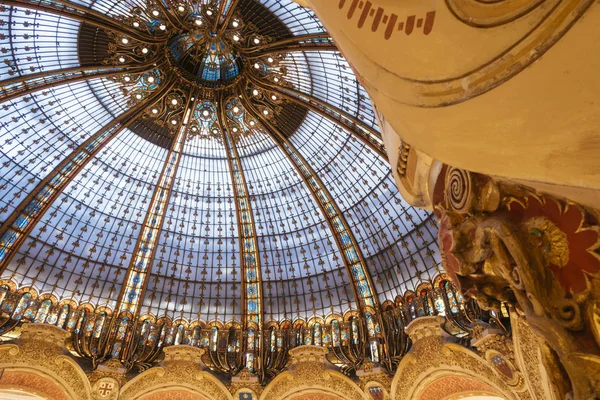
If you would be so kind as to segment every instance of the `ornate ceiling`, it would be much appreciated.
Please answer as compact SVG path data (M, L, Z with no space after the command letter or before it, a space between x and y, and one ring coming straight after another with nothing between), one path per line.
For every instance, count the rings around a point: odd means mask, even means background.
M0 179L0 267L2 278L39 292L134 314L252 324L345 314L350 309L366 312L438 273L437 227L428 213L405 204L397 190L386 158L371 101L315 15L289 0L250 0L192 3L124 1L46 1L6 0L0 8L0 102L0 133L2 172Z

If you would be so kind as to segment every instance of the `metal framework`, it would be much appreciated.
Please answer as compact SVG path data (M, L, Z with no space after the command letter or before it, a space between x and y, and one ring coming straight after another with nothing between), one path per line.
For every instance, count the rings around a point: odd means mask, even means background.
M137 240L125 280L125 284L122 288L114 314L119 316L123 313L127 313L135 317L139 314L140 305L147 283L157 246L158 239L164 221L166 208L170 198L175 176L178 169L187 134L188 121L197 101L191 90L190 92L177 131L164 163Z
M256 328L262 327L263 315L262 286L259 255L255 224L245 176L241 164L235 141L230 132L232 128L239 129L230 122L225 107L227 99L221 95L218 99L218 116L220 123L223 143L227 156L236 205L239 239L244 280L244 289L242 293L242 302L245 306L242 320L244 329L254 326Z
M287 53L295 51L308 51L312 50L325 51L335 51L339 50L328 33L320 33L316 34L297 35L293 37L272 42L246 49L241 53L248 58L251 59L262 57L269 54Z
M85 67L77 67L59 70L53 70L11 78L0 82L0 103L12 100L18 97L27 95L34 92L47 89L61 85L72 83L84 80L107 77L123 73L140 73L147 69L153 62L135 66L112 66L100 65Z
M329 333L335 332L335 325L325 321L313 311L313 318L322 322L307 322L308 328L301 324L290 330L291 321L284 321L290 325L277 326L277 321L264 321L270 298L263 299L263 295L270 296L269 292L263 293L261 267L265 268L265 282L270 282L268 267L270 268L268 256L270 249L267 247L259 247L259 242L265 243L260 233L261 218L254 216L254 211L261 211L261 203L256 201L260 194L260 190L251 195L247 178L248 175L251 190L254 184L252 177L253 171L248 167L245 172L242 163L247 161L245 143L240 144L241 139L236 135L234 129L240 129L239 121L230 116L226 100L234 98L242 104L246 116L251 116L263 127L260 132L266 132L275 145L273 146L270 140L264 136L265 143L268 142L269 150L272 148L279 158L280 149L283 156L280 159L286 171L296 171L301 180L293 184L302 187L303 197L310 200L307 204L317 204L322 216L313 217L316 221L290 230L299 237L303 229L310 231L318 224L321 231L327 235L319 239L330 249L325 251L325 257L335 253L334 259L337 261L337 254L342 255L343 266L329 260L335 271L325 271L325 268L321 268L322 277L328 278L326 273L333 272L343 276L346 273L359 311L351 310L344 315L340 305L340 315L331 308L331 315L338 318L344 329L353 336L345 344L338 337L337 342L328 344L339 363L345 365L348 371L357 369L365 358L365 345L375 343L375 347L371 347L371 360L393 363L398 354L403 354L408 348L405 340L399 346L386 346L394 341L393 336L403 336L403 330L397 331L398 322L393 319L387 322L382 318L382 312L371 274L373 272L368 270L365 256L373 257L374 253L366 249L364 255L360 247L369 248L370 245L361 231L350 231L353 222L357 220L345 210L345 216L337 203L344 204L334 189L330 192L326 186L328 177L322 179L311 165L317 161L307 154L306 159L273 121L290 121L290 131L297 129L300 137L308 133L310 125L294 125L296 116L289 111L301 109L303 121L318 120L313 126L330 126L329 121L341 132L343 128L351 134L347 135L344 132L345 150L354 145L360 158L360 152L364 150L367 160L385 168L382 159L387 159L381 135L374 129L374 116L363 104L361 108L362 89L357 81L352 83L350 90L356 89L356 99L346 96L348 86L343 84L342 73L339 82L335 80L331 85L328 82L332 74L324 67L322 76L311 70L312 59L304 64L298 61L296 78L299 83L296 87L311 87L311 95L293 88L272 83L277 82L274 77L284 79L286 68L291 64L284 64L295 57L272 57L276 59L263 64L265 76L255 74L253 63L264 61L268 55L298 52L327 51L325 55L318 54L323 64L336 65L342 71L340 65L349 72L351 71L344 62L337 60L342 58L327 32L300 34L291 38L268 42L270 36L266 32L261 45L246 47L233 47L234 60L245 67L237 71L235 83L199 88L196 81L187 82L177 73L177 65L170 61L163 60L167 68L160 71L159 76L157 63L163 66L159 58L168 54L168 35L157 30L136 30L121 20L66 0L0 0L4 4L48 12L76 20L110 31L109 37L113 41L109 45L131 56L139 44L146 43L155 46L143 46L150 49L143 62L135 66L125 64L117 66L94 65L89 67L75 67L61 70L46 71L0 81L0 103L37 91L73 82L127 73L139 73L149 68L158 74L151 76L152 81L146 81L144 85L132 82L127 89L131 99L141 92L152 90L152 93L143 101L117 117L94 134L76 149L47 175L18 206L0 228L0 272L4 271L32 231L55 200L92 159L99 155L99 151L116 137L125 128L146 111L149 116L155 115L164 124L157 124L157 131L165 131L164 123L173 108L180 112L180 106L182 119L170 126L173 130L163 134L171 139L170 145L165 145L166 158L156 157L153 172L160 172L153 191L148 193L151 201L146 205L146 197L138 209L139 220L136 220L131 224L139 226L139 221L144 219L137 238L131 237L134 244L133 253L123 280L117 273L121 285L115 309L111 312L106 308L94 315L82 311L81 324L77 329L74 345L76 351L92 361L93 366L113 356L129 368L135 363L141 364L154 361L163 346L182 343L183 336L193 345L200 345L200 335L210 335L208 354L214 365L208 366L233 375L245 366L262 375L261 382L271 377L286 365L288 349L306 342L307 339L320 346L322 338L315 339L326 327ZM187 168L183 154L185 142L194 135L187 136L195 128L195 135L200 135L198 125L187 124L196 109L197 103L203 100L214 103L216 95L216 115L219 131L192 140L213 140L220 135L229 167L227 172L220 144L215 144L218 149L215 153L220 155L222 173L226 176L228 172L233 187L233 202L229 196L230 219L233 220L233 212L237 223L240 264L242 270L242 327L237 324L237 319L228 326L229 331L222 330L215 335L209 323L200 326L200 313L196 325L183 325L183 310L179 321L175 319L165 322L169 317L155 319L140 312L143 300L155 304L153 297L146 293L151 274L168 278L151 270L160 247L159 238L169 218L167 213L170 204L174 204L174 208L179 206L177 201L169 202L177 196L171 194L177 191L180 176L178 170ZM233 45L233 37L239 32L245 32L244 40L235 41L247 43L258 34L252 23L252 29L239 31L228 28L233 18L241 18L235 13L239 0L222 0L214 16L205 20L203 27L213 27L212 34L230 37L224 41ZM152 21L177 26L180 33L196 23L188 18L196 18L195 14L188 14L185 22L173 9L178 5L170 1L155 3L167 20ZM299 241L301 245L291 246L283 249L302 253L314 243L303 243L304 236ZM250 96L248 89L250 83L256 88L268 94L262 102L260 96ZM168 109L172 93L187 99ZM315 251L316 256L305 263L314 263L314 271L323 254L320 250ZM375 188L361 191L362 201L372 194L377 195ZM211 262L220 265L221 247L212 252L218 254ZM187 235L193 239L202 237L202 234L194 231L196 222L191 229L194 232ZM285 236L289 231L277 231L271 227L270 236L276 237L282 232ZM273 110L278 110L267 118L262 113L271 106ZM214 154L208 151L197 156L211 160ZM198 287L204 285L203 279L189 279ZM294 268L302 258L289 256ZM132 39L127 46L119 48L119 41ZM307 284L310 288L301 294L312 296L312 283ZM312 280L312 270L299 278ZM157 101L168 100L165 107L156 106ZM191 267L193 257L191 252L185 255ZM206 196L210 205L212 197L204 193L198 193L198 197ZM269 179L276 180L277 174L260 178L267 178L267 187ZM310 206L310 213L318 215L316 207ZM276 189L282 192L291 187L290 192L295 190L293 186ZM125 247L122 260L129 254L129 248ZM294 202L300 203L302 197L293 196ZM178 262L179 253L171 261L175 264ZM356 113L343 111L353 109L356 104ZM240 298L235 288L233 298ZM323 96L329 100L325 101L314 96ZM187 98L185 96L186 88L194 87L189 90ZM157 89L152 89L153 85L161 82ZM209 283L218 282L221 285L220 277ZM306 117L306 108L313 114ZM193 192L195 189L190 189L182 197ZM288 296L283 288L281 297ZM189 211L182 207L184 216ZM113 54L113 63L119 53ZM273 202L264 202L269 208ZM210 206L206 207L207 215L210 213ZM128 36L115 38L115 34ZM181 86L175 87L177 78ZM317 149L315 157L321 159ZM259 255L266 259L262 264ZM136 175L126 175L128 180ZM208 218L208 223L218 224ZM286 275L292 280L296 275ZM372 149L381 159L377 157L368 148ZM367 122L361 121L365 114ZM306 156L306 147L301 148ZM311 299L315 311L315 300ZM215 310L215 321L219 321ZM99 333L90 334L91 329ZM0 334L3 328L0 320ZM191 169L200 164L192 164ZM380 294L386 293L382 287ZM221 346L226 336L225 346ZM152 184L155 183L155 176L152 178ZM219 299L218 289L215 298ZM337 297L342 301L338 290ZM123 166L128 159L124 157ZM234 211L231 203L236 204ZM280 65L278 61L286 59ZM364 114L358 110L367 110ZM276 113L276 119L270 119ZM361 143L355 143L354 137ZM369 213L369 218L373 217L373 213ZM331 295L327 286L327 295ZM298 71L305 65L305 70ZM252 140L260 141L255 136ZM373 177L376 173L372 167ZM334 160L330 164L337 165ZM363 178L364 185L368 182ZM307 334L309 328L313 331ZM194 215L198 209L193 210Z
M304 181L319 207L335 239L343 259L347 274L353 285L353 291L362 314L373 313L379 308L378 300L370 277L367 270L364 258L355 238L339 208L322 182L310 165L285 136L270 122L261 115L253 105L242 96L242 103L249 113L258 120L287 157Z
M387 155L381 134L358 119L342 110L315 97L291 88L281 86L260 80L251 74L248 74L249 78L252 83L263 90L276 92L283 97L307 108L339 125L343 126L350 132L376 152L380 156L387 161Z
M261 274L260 259L253 214L248 188L236 145L236 139L230 134L233 129L238 130L242 128L236 126L227 114L226 105L227 100L221 92L217 99L218 107L217 113L221 128L222 141L226 152L235 200L242 271L243 280L242 301L243 306L242 315L242 328L250 333L243 343L246 354L245 365L253 371L255 355L262 354L263 347L262 340L257 340L256 336L263 328L263 292Z
M166 39L166 35L149 35L132 28L102 13L72 2L67 0L52 0L48 1L40 0L2 0L1 4L8 6L22 7L45 12L69 18L95 26L110 31L115 31L139 41L143 43L161 43Z
M33 229L36 223L70 182L101 149L144 112L147 106L152 104L167 93L172 87L175 82L171 81L165 83L143 101L117 117L103 127L79 146L35 187L0 227L0 272L4 271L14 256L17 250Z

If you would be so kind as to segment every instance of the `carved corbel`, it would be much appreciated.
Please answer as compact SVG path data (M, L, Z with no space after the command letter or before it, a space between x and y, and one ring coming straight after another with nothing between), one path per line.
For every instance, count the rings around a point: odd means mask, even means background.
M500 311L501 303L507 303L524 316L531 327L545 342L545 364L563 398L587 399L600 397L600 287L598 283L600 268L598 212L567 201L541 195L529 189L451 167L446 167L435 185L436 213L440 221L439 238L444 267L466 297L475 298L482 308Z
M359 370L355 371L359 382L359 386L364 390L375 390L379 387L383 393L389 393L391 389L391 379L386 370L382 367L377 365L370 361L366 361Z
M246 393L251 394L258 398L261 394L263 390L263 386L261 385L257 376L251 372L248 368L244 368L234 376L231 378L231 382L229 386L229 391L233 394L235 399L242 398L241 394Z

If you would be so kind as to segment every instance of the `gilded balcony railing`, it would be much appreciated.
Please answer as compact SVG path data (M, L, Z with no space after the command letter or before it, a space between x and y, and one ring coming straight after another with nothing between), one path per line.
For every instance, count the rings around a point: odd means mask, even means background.
M230 323L176 320L143 315L135 321L123 316L110 330L111 310L105 307L94 308L88 304L78 305L72 301L57 302L52 295L37 295L33 289L16 289L10 281L0 285L0 335L9 336L24 322L52 324L72 333L68 346L82 358L92 360L98 350L107 346L113 349L111 357L119 359L126 368L144 370L162 357L162 349L167 346L184 344L205 349L204 362L211 370L232 375L239 371L247 361L246 352L260 350L254 358L253 369L262 382L268 382L286 367L288 360L288 350L307 344L327 347L329 351L328 359L347 375L353 375L366 360L382 365L392 374L410 347L410 341L404 329L412 321L420 317L437 315L445 317L444 330L467 346L474 323L493 324L508 331L508 309L500 315L480 309L473 300L465 300L450 282L444 279L437 279L435 284L420 284L420 290L407 292L404 296L383 303L381 309L381 326L379 330L367 319L361 318L356 310L347 312L343 317L337 318L274 322L270 322L261 330L242 330L240 323Z

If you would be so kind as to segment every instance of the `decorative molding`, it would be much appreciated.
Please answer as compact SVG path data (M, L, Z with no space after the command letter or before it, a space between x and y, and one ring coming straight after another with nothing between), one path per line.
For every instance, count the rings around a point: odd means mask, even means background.
M475 298L482 308L500 311L502 303L508 303L525 316L531 328L543 339L544 361L560 392L560 398L572 395L578 398L591 398L600 396L600 288L600 227L598 223L598 211L586 208L565 200L539 194L527 188L495 180L490 177L448 167L439 179L436 212L440 220L439 240L445 269L466 297ZM504 369L513 364L502 362Z
M366 60L361 62L361 66L354 69L358 78L371 93L376 90L397 103L417 107L442 107L463 102L485 93L511 79L541 57L549 49L561 39L595 1L591 0L554 0L543 2L536 0L502 0L493 2L472 0L446 0L445 6L425 10L421 6L417 15L412 5L380 5L382 0L339 0L339 18L351 21L347 24L353 32L348 38L355 39L359 32L372 37L376 40L391 40L396 44L401 37L405 42L401 42L409 48L408 41L420 38L433 42L436 35L445 35L445 30L436 28L442 24L446 30L454 21L478 29L488 29L495 26L506 25L530 16L530 27L511 43L507 43L503 52L483 59L474 67L467 71L450 76L433 79L425 79L414 76L403 76L390 70L391 65L382 65L379 59L372 60L359 49L352 47L346 48L339 38L340 50L349 57L362 55ZM374 76L360 76L370 69L378 71L377 78L378 88L372 87L368 80ZM317 13L327 8L329 12L334 12L334 7L321 5L322 0L311 0ZM422 39L415 42L420 49L424 44ZM533 13L543 5L543 12ZM389 89L380 86L389 82Z
M514 345L514 361L523 375L526 389L537 399L544 399L559 400L558 394L552 386L559 384L560 380L555 380L551 382L543 363L539 337L534 333L528 325L523 316L513 313L511 316L512 340Z
M395 400L417 398L430 385L436 380L447 376L468 378L486 385L496 393L507 399L529 399L529 396L523 397L519 395L500 377L493 370L489 363L475 353L459 345L446 340L447 336L441 328L442 319L435 317L417 319L406 329L413 342L411 350L401 361L392 381L392 387L391 391Z
M204 350L190 346L181 345L164 348L165 358L162 366L150 368L124 385L119 396L119 400L133 400L169 389L174 391L179 390L194 393L200 396L216 400L229 400L233 399L226 386L210 373L203 371L205 367L201 360Z
M292 359L289 370L279 375L266 387L260 400L283 400L292 398L300 392L305 391L318 392L350 399L368 399L360 387L347 377L334 370L333 366L326 360L327 350L321 347L308 345L298 347L289 351Z
M23 324L20 338L13 344L0 345L0 369L26 372L41 376L53 382L62 389L67 397L74 399L91 400L91 388L88 380L82 369L69 355L64 342L69 335L66 331L50 325L38 324Z
M303 393L328 398L367 399L405 399L423 392L432 384L440 385L443 377L463 377L465 382L480 382L479 386L466 384L460 387L475 389L488 389L486 393L497 394L509 399L548 399L540 389L543 385L543 377L536 375L534 367L539 367L540 357L532 358L531 353L538 354L533 335L520 336L527 340L525 356L515 357L511 340L490 329L481 331L474 344L480 354L453 342L454 338L446 334L442 328L447 322L440 316L417 318L405 328L413 343L411 350L402 360L393 381L379 365L367 362L357 372L357 382L342 374L327 359L328 349L320 346L304 345L290 350L291 361L286 371L275 377L263 390L255 376L243 370L227 387L209 371L201 360L206 350L191 346L181 345L165 347L162 365L149 369L125 383L127 378L120 363L115 358L103 364L87 377L65 348L64 339L68 336L67 332L49 325L27 324L23 325L23 333L17 343L0 346L0 367L10 371L22 371L49 379L64 391L66 398L93 400L115 400L118 392L120 400L147 399L166 399L167 394L173 398L198 399L238 400L241 394L255 400L286 400ZM523 358L527 360L528 375L527 382L537 382L531 387L522 385ZM494 357L503 356L504 363L494 366ZM511 375L519 378L519 385L511 379ZM519 325L520 333L527 329Z

